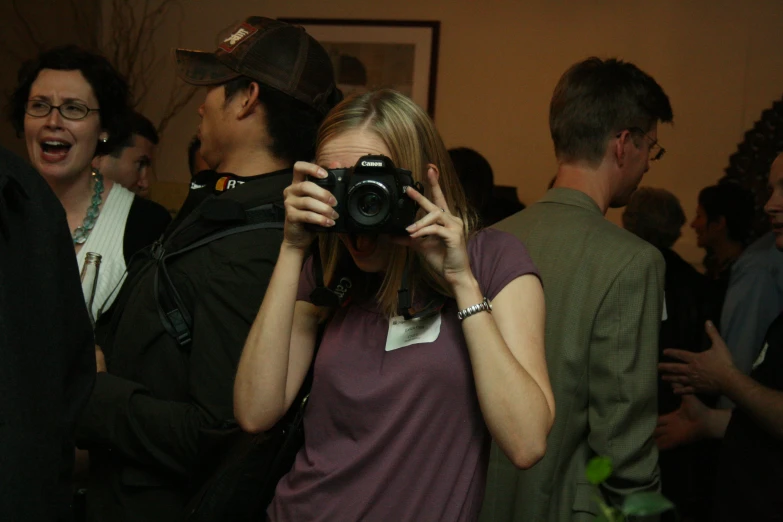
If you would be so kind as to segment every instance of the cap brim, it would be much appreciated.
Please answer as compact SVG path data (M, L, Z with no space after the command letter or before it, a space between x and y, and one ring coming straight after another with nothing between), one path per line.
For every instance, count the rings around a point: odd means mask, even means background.
M203 86L215 85L225 83L242 75L231 69L218 60L215 54L208 52L183 49L175 49L175 55L177 74L182 80L192 85Z

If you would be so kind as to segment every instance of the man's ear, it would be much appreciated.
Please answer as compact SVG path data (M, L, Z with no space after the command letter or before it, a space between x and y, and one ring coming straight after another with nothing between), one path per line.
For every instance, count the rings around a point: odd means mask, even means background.
M626 159L626 154L625 150L630 141L632 145L632 137L630 132L627 129L622 131L610 145L612 151L618 166L623 166Z
M252 81L245 91L241 95L241 103L237 117L239 119L243 119L253 114L257 105L259 104L259 98L260 89L258 83Z

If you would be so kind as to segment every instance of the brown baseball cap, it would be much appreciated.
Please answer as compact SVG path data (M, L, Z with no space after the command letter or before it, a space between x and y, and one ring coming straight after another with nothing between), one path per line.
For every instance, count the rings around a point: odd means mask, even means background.
M220 85L243 75L291 96L324 114L343 98L335 83L333 65L326 50L301 27L264 17L253 16L248 18L231 32L230 36L224 39L215 52L210 52L182 49L176 49L175 54L178 75L187 83L200 86Z

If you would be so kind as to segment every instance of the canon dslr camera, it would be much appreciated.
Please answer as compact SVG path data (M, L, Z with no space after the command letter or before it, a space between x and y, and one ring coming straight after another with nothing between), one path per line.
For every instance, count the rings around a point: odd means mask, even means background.
M385 233L395 235L406 235L405 228L413 223L418 209L418 204L403 193L403 186L412 186L422 192L421 183L414 182L410 171L395 167L391 159L382 155L367 155L360 158L352 168L327 169L327 178L308 177L308 180L330 191L337 201L335 209L340 216L333 227L309 226L311 230L322 232L353 233Z

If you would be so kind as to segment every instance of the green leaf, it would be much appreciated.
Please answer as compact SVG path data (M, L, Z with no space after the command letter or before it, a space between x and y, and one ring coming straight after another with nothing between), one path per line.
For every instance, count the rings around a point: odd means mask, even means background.
M659 493L651 492L629 494L625 499L623 504L622 511L626 516L630 515L637 516L647 516L661 513L673 508L674 506L669 500Z
M593 522L623 522L625 519L624 515L619 511L613 508L602 509L602 512L594 518Z
M611 474L613 469L610 458L598 456L593 458L588 462L585 473L588 480L594 485L598 485L604 482Z

